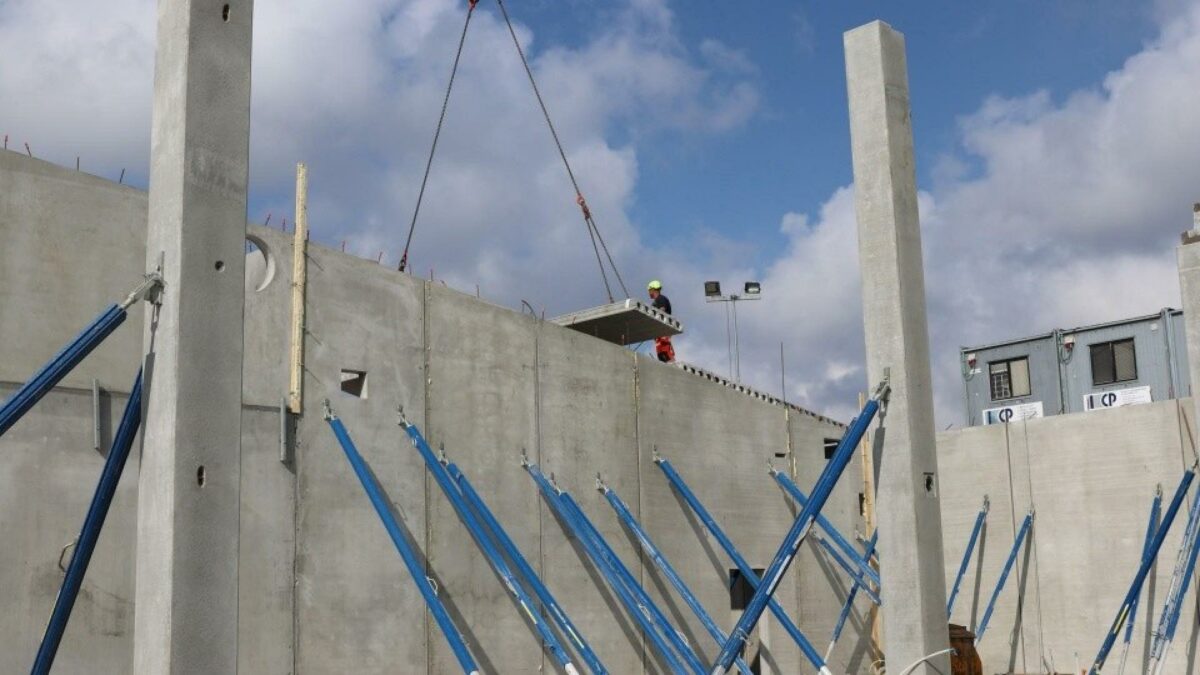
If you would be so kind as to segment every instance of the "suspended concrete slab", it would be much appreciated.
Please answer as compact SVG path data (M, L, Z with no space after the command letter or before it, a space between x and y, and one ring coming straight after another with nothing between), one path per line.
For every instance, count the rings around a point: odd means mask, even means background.
M549 321L622 346L647 341L660 337L678 335L684 331L680 321L642 302L631 299L620 301L563 315Z

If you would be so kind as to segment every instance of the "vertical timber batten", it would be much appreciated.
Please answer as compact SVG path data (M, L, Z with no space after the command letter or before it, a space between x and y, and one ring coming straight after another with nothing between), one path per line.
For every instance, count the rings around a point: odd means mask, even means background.
M307 252L308 229L307 212L307 169L305 163L299 163L296 170L295 223L293 255L292 308L292 319L290 344L288 409L292 414L299 415L303 413L303 375Z
M143 448L139 480L134 629L134 673L235 673L237 668L238 575L245 238L247 199L252 0L159 0L158 11L147 243L148 268L162 267L164 282L160 305L147 313L145 333L146 401Z
M881 447L877 510L884 578L891 580L883 586L884 650L889 672L899 672L921 659L948 646L940 510L937 492L937 467L922 256L904 38L885 23L876 21L848 32L844 35L862 287L868 383L874 384L890 373L892 393L875 440ZM949 674L949 658L943 655L915 668L916 675Z

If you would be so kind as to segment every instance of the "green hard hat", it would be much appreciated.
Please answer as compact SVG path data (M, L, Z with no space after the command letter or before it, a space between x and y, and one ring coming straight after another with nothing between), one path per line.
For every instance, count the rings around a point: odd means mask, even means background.
M656 279L651 281L650 281L647 287L648 290L662 290L662 282Z

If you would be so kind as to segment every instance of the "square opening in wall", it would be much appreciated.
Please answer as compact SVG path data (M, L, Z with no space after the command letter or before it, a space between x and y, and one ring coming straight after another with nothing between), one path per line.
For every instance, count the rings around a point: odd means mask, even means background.
M340 375L340 387L342 392L363 399L368 398L367 372L354 370L342 369Z
M840 439L832 438L825 438L823 443L824 457L827 460L831 460L840 444Z
M756 589L744 578L739 568L729 568L729 585L731 610L736 611L744 610L753 596ZM765 568L751 568L760 580L765 572Z

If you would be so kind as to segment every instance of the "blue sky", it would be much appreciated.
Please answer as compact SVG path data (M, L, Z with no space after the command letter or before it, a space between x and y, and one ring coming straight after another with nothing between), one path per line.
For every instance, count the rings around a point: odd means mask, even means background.
M756 69L763 98L761 110L743 126L716 137L692 137L679 133L656 136L639 145L641 172L633 214L641 222L663 230L663 237L686 239L695 228L742 229L762 243L761 257L784 242L777 226L780 212L815 209L837 187L851 182L842 32L881 17L907 36L910 63L920 65L910 72L920 183L930 185L938 156L954 149L958 117L973 112L988 95L1014 96L1045 88L1056 96L1091 84L1121 63L1157 32L1152 5L1114 1L971 3L948 1L909 3L787 3L750 0L746 2L672 2L681 41L693 48L706 39L716 39L743 53ZM569 44L607 20L604 3L541 1L520 10L525 22L536 26L541 41Z
M727 368L725 313L702 302L701 281L760 279L766 299L741 312L742 373L747 382L774 393L779 388L779 343L785 344L789 398L840 418L852 414L857 393L866 387L841 33L879 17L907 35L938 425L962 423L958 346L1156 311L1179 302L1173 248L1200 187L1200 0L910 3L684 2L677 0L507 0L593 214L637 297L649 278L662 278L687 331L676 347L681 359L724 373ZM466 5L465 0L255 0L249 220L291 220L294 163L308 163L313 240L394 266L399 257ZM480 0L410 257L414 271L515 309L525 300L553 315L606 300L572 193L493 1ZM154 0L3 0L0 11L0 128L15 148L28 141L36 155L70 167L79 155L85 171L146 185L154 47Z

